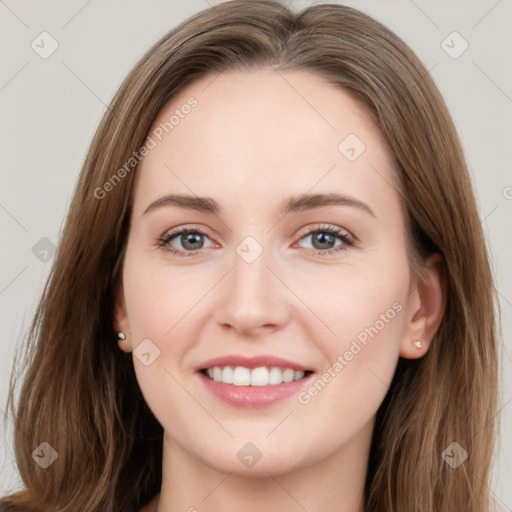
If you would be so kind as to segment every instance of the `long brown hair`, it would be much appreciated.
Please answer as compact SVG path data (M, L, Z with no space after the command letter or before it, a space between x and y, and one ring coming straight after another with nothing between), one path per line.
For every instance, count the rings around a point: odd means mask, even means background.
M229 69L241 70L271 65L277 70L307 70L354 94L367 108L392 149L415 257L437 252L443 257L446 270L446 308L442 322L426 356L418 360L400 359L391 387L378 412L370 456L365 494L365 512L443 511L482 512L490 511L489 479L497 422L498 351L494 288L484 238L461 145L443 99L425 67L403 41L377 21L350 7L332 4L314 5L296 14L277 1L234 1L214 6L190 18L162 38L138 62L122 84L101 121L83 165L54 263L20 357L24 365L20 397L15 408L15 386L22 372L13 370L8 405L15 422L14 442L17 465L26 489L0 501L1 510L111 512L138 510L160 490L163 430L148 408L139 389L131 358L118 349L113 324L114 289L119 283L131 209L131 189L136 166L126 168L126 163L143 144L158 113L170 98L197 77ZM58 459L46 470L31 458L34 449L45 441L58 452ZM455 441L470 455L465 462L454 470L441 455ZM126 171L120 180L111 179L123 165ZM110 179L112 184L105 198L100 191Z

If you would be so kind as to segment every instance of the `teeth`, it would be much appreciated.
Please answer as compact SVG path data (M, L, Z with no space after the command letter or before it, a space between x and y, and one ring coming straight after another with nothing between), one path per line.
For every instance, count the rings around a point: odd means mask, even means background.
M292 382L294 379L294 375L295 373L293 369L286 369L283 373L282 379L283 377L283 382L288 383L288 382Z
M249 369L242 367L236 367L233 372L233 384L237 386L249 386L251 382L251 372Z
M305 377L305 372L303 371L295 371L293 380L299 380Z
M274 367L270 369L269 376L269 383L270 385L274 385L281 384L282 382L282 373L280 369L275 367Z
M221 380L223 383L232 384L233 382L233 368L228 366L223 369L222 373Z
M289 367L284 369L277 367L260 367L252 369L239 366L237 367L225 366L227 367L218 367L208 368L206 372L209 378L217 382L221 382L227 384L232 384L236 386L253 386L258 387L270 385L276 385L302 379L305 375L305 371L295 371Z
M261 367L259 368L254 368L251 373L250 382L251 386L267 386L269 383L269 373L266 367Z

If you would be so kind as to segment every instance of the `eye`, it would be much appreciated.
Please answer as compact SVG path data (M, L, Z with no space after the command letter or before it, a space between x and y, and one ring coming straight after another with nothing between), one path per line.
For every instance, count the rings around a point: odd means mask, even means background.
M209 239L208 235L201 229L197 227L192 226L170 231L161 236L157 242L157 246L165 248L168 252L178 256L186 257L195 255L202 249L213 246L213 244L205 246L205 238ZM304 240L310 238L313 246L311 250L315 255L331 255L354 245L354 241L351 235L347 232L333 226L320 226L315 229L308 232L299 239ZM341 242L336 244L336 238Z
M198 228L192 227L187 227L165 233L158 241L158 245L165 248L169 252L181 256L188 256L193 255L201 249L205 248L204 243L204 238L209 236L205 232Z
M312 249L314 254L323 255L336 253L340 251L345 250L349 247L354 245L354 242L349 233L333 226L321 226L303 236L300 240L310 239L313 246ZM340 243L336 244L336 239L340 240Z

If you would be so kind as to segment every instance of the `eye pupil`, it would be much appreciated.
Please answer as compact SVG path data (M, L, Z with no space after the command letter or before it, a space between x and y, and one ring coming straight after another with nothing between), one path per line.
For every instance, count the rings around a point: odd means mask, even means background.
M198 233L188 233L182 235L182 244L184 248L187 248L193 250L198 249L197 245L195 246L192 244L197 243L202 241L201 239L202 235ZM203 247L202 246L202 242L200 247L199 248ZM189 246L190 243L193 246Z
M314 248L321 249L328 249L333 247L334 246L329 244L334 244L334 236L331 234L324 232L317 232L313 237L313 244L314 246L317 241L320 245L320 247L316 247ZM327 247L324 245L321 244L327 244Z

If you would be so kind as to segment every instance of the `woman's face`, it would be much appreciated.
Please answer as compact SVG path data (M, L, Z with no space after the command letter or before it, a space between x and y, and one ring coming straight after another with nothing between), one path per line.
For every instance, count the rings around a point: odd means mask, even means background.
M376 413L389 387L400 355L411 358L408 324L417 306L411 293L403 210L394 182L391 153L366 110L345 92L306 72L278 72L268 68L249 72L229 72L201 78L172 99L160 113L152 129L148 153L137 170L132 217L116 314L116 326L128 334L123 349L132 351L136 374L143 395L165 432L164 452L185 454L200 463L221 471L245 474L277 474L305 467L338 455L357 458L368 449Z

